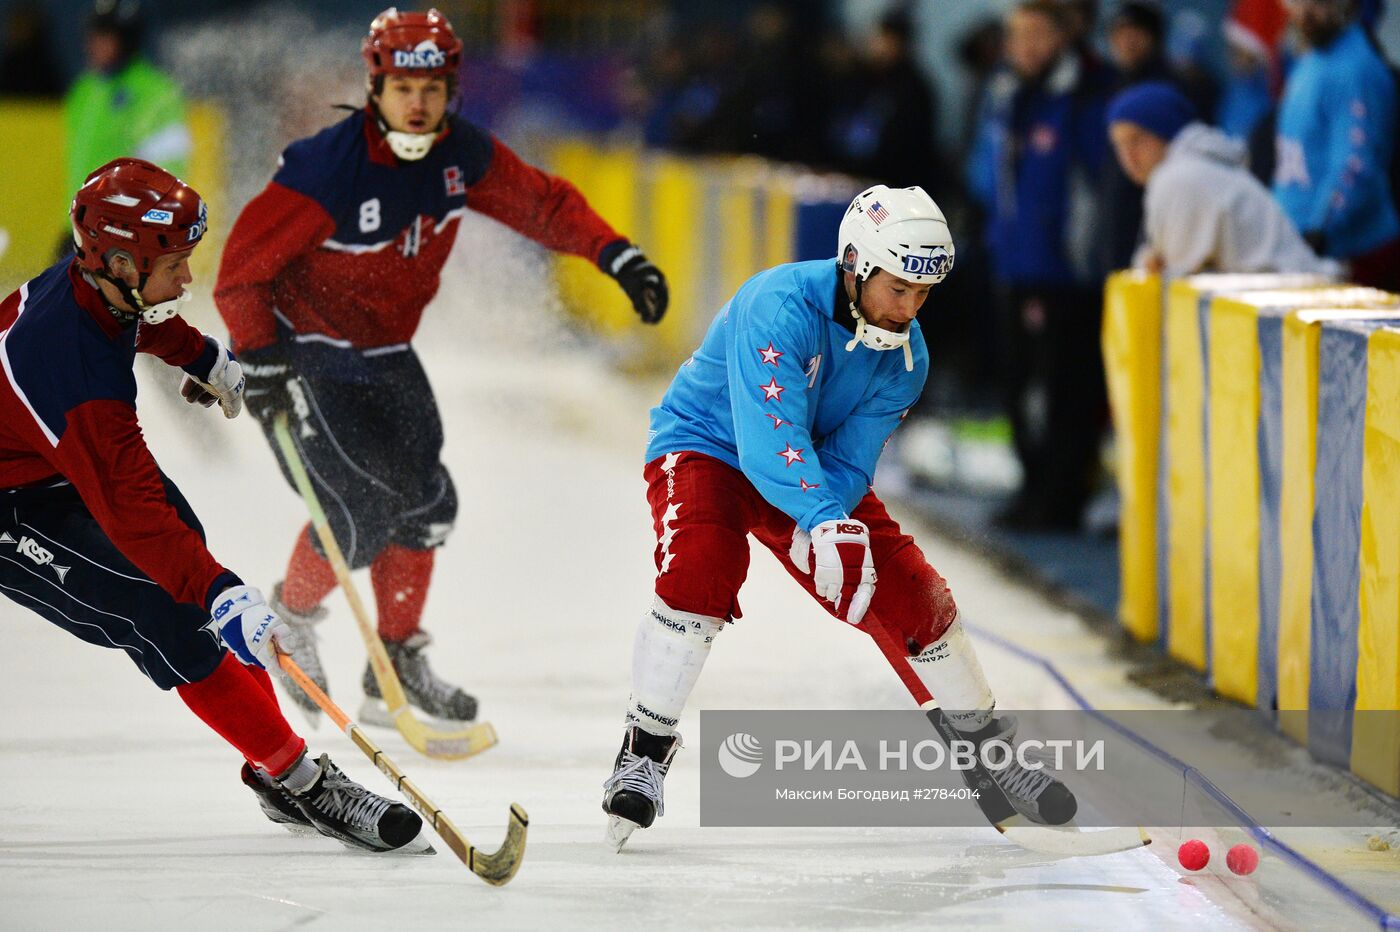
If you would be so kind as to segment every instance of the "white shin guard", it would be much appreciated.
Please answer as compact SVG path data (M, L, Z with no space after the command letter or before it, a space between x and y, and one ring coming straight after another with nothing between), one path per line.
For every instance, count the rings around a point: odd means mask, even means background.
M952 723L959 731L976 731L985 726L991 719L995 701L972 645L962 625L959 613L940 639L911 659L913 669Z
M634 641L631 694L627 714L628 721L655 735L665 736L673 734L686 702L697 681L714 639L725 623L723 619L673 610L658 597L638 625Z

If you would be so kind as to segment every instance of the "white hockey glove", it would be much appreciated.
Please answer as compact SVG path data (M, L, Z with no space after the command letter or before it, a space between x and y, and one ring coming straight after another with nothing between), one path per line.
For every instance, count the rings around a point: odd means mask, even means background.
M231 419L242 411L245 380L241 365L224 345L210 336L217 346L217 352L215 362L203 380L188 373L184 376L180 390L183 397L191 404L198 403L205 407L218 403L225 417Z
M817 596L833 603L833 610L850 624L858 624L869 607L876 586L876 576L871 555L868 529L861 521L850 518L827 520L813 528L811 534L795 528L789 555L795 566L804 573L812 572ZM844 616L841 612L843 593L852 589ZM810 553L815 553L815 570L811 569Z
M244 664L265 669L278 667L274 642L290 645L296 636L268 605L258 589L244 585L227 588L215 598L210 620L205 627L215 632L224 645Z

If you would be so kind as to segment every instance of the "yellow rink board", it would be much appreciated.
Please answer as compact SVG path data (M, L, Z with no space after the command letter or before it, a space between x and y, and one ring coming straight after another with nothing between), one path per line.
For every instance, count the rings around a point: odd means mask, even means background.
M1258 320L1261 309L1341 308L1362 310L1395 305L1395 296L1374 289L1342 286L1296 288L1219 294L1211 300L1208 329L1208 501L1210 638L1212 684L1219 694L1252 706L1256 702L1260 616L1259 592L1261 491L1257 436L1261 404Z
M61 103L0 99L0 138L16 155L0 174L0 229L4 230L7 246L0 254L0 298L56 261L57 248L67 226L67 211L73 192L65 190L65 162L66 134ZM186 179L208 201L210 232L192 259L196 282L212 282L221 250L223 232L230 228L234 218L226 213L225 184L225 120L221 108L207 102L189 101L186 109L193 146Z
M1167 541L1167 648L1170 655L1201 671L1207 668L1206 627L1206 541L1205 384L1206 372L1200 329L1199 307L1202 296L1250 290L1298 288L1326 285L1326 279L1311 275L1235 274L1201 274L1170 282L1165 303L1164 346L1166 427L1162 455L1166 457Z
M637 163L640 154L630 149L601 149L585 143L567 142L554 147L550 159L554 171L587 192L590 205L623 235L639 239L636 182L639 171ZM608 333L617 332L634 325L636 318L624 293L588 259L562 255L556 262L556 279L564 305L582 319Z
M1209 590L1212 624L1210 649L1213 688L1222 695L1253 706L1257 692L1257 652L1259 625L1260 466L1256 441L1260 408L1260 356L1257 327L1258 308L1248 302L1219 296L1212 301L1209 323L1208 353L1210 370L1208 432L1210 572Z
M1206 668L1205 621L1205 547L1204 380L1205 374L1198 320L1199 291L1187 280L1177 280L1169 285L1165 314L1166 413L1168 540L1168 604L1169 618L1167 648L1170 655L1201 671Z
M1154 641L1159 637L1157 561L1157 485L1160 456L1162 287L1160 277L1119 271L1108 278L1101 338L1108 392L1117 442L1117 483L1119 494L1120 623L1137 641Z
M1400 679L1400 329L1382 329L1371 335L1368 347L1368 374L1364 446L1361 536L1357 687L1356 710L1353 725L1351 769L1359 776L1392 795L1400 795ZM1377 714L1378 710L1397 711L1394 715Z

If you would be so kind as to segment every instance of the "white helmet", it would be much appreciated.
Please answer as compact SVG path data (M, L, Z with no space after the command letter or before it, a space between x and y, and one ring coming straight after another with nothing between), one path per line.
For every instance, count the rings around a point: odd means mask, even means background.
M942 281L953 265L955 250L944 214L930 196L919 186L893 190L885 185L875 185L860 193L848 207L839 229L838 253L842 269L864 280L878 267L902 279L919 284L935 284Z
M954 263L954 247L945 217L933 199L919 186L893 190L885 185L875 185L862 192L852 201L841 222L838 235L839 268L856 276L856 300L850 302L850 310L856 321L855 336L845 348L851 352L859 343L876 350L904 349L906 370L913 371L913 357L908 345L909 330L897 333L868 325L859 309L860 285L878 268L906 281L917 284L935 284L942 281Z

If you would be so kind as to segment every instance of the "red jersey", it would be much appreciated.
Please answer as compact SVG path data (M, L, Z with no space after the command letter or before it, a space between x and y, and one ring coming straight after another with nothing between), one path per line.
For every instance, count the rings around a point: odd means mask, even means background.
M471 209L491 217L547 247L597 261L604 247L623 238L591 209L574 185L530 166L498 140L464 120L449 115L446 133L421 161L397 160L367 112L361 110L315 135L289 145L270 184L240 214L224 250L214 297L237 351L258 349L276 341L278 319L300 337L363 349L407 343L415 333L425 306L435 295L464 211Z
M177 600L208 608L212 591L238 581L211 556L199 532L184 522L167 499L163 478L143 438L135 410L137 386L132 368L136 352L145 352L196 373L209 371L216 345L178 316L157 325L122 326L111 314L100 294L66 258L0 301L0 491L70 481L103 531L130 561Z

